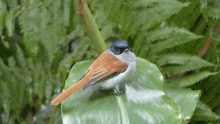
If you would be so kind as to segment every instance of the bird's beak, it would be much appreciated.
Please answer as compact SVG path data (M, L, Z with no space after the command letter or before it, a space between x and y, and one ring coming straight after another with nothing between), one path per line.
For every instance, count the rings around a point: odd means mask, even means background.
M123 51L128 51L130 49L127 48Z

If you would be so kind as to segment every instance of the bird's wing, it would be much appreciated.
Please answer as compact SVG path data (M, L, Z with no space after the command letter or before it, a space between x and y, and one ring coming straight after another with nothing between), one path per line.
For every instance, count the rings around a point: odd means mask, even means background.
M93 62L85 73L83 77L83 78L73 85L63 92L58 96L54 99L52 100L51 105L57 105L63 101L66 98L81 88L88 83L91 85L98 81L107 77L115 73L119 73L122 72L127 69L128 65L125 63L121 61L111 54L104 52Z

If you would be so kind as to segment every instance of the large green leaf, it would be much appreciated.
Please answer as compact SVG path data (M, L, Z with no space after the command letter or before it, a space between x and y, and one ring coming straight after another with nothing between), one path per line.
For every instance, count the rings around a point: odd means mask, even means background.
M200 90L195 90L195 91L188 89L186 89L178 87L171 85L165 85L165 91L168 96L169 97L174 99L175 101L179 106L181 110L181 117L184 121L182 122L186 123L191 119L193 115L196 108L196 106L199 100L201 94Z
M113 91L101 91L92 95L91 97L87 97L82 89L78 91L62 102L62 116L64 124L75 123L103 123L107 124L126 123L165 124L178 124L182 123L181 117L180 110L177 104L171 98L167 97L163 89L164 82L163 77L157 67L153 64L141 58L137 58L137 67L136 71L126 82L125 88L126 92L120 95L114 95L110 93ZM66 89L75 83L80 79L83 74L92 62L93 61L85 61L75 64L71 70L64 89Z

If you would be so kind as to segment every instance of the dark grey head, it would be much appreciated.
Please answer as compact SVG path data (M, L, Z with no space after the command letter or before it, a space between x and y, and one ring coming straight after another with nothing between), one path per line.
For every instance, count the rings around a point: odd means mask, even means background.
M112 52L117 55L118 55L126 51L131 51L132 53L132 50L129 46L127 42L128 41L126 41L122 39L119 39L115 41L110 48L111 52Z

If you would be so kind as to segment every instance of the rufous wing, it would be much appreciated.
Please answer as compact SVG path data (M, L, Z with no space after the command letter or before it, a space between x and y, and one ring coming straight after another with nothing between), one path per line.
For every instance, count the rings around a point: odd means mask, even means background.
M51 101L51 105L57 105L61 103L62 101L75 92L80 89L86 84L88 83L93 84L98 81L111 75L115 73L119 73L122 72L128 68L127 64L121 61L111 54L104 52L93 62L85 73L83 78L76 83L60 94L54 99Z

